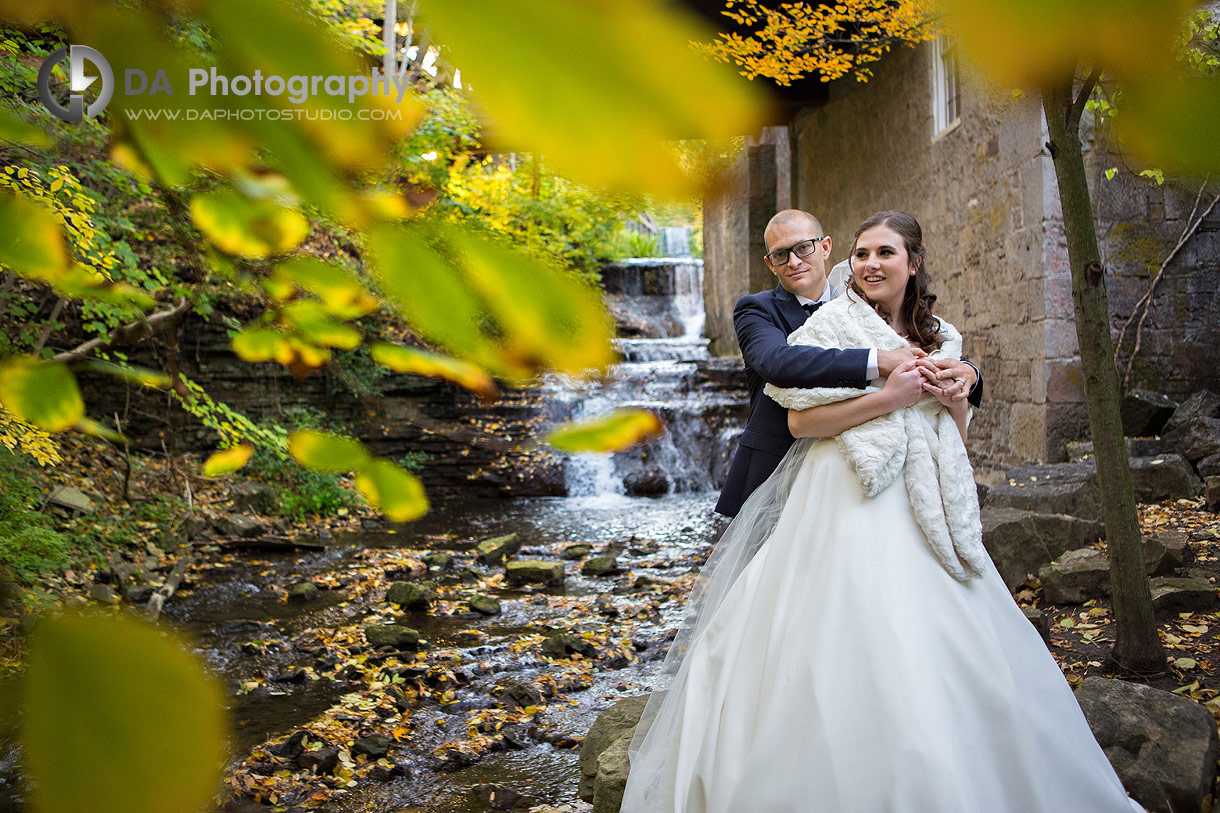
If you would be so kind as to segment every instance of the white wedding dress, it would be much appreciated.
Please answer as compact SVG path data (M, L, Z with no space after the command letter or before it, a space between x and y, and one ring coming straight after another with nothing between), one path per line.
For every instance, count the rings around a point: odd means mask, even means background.
M1130 799L1094 738L1070 688L1037 632L1019 609L989 559L981 577L961 581L951 576L933 554L915 519L902 477L869 499L834 441L798 441L775 476L748 501L743 516L769 500L778 502L759 539L734 562L717 562L724 585L704 585L703 609L690 637L674 643L682 648L668 693L655 691L631 747L631 770L622 813L1128 813L1144 809Z

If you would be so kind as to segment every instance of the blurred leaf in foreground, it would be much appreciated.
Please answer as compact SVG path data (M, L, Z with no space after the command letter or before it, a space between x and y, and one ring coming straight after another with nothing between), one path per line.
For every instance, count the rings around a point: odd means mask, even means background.
M224 757L226 729L221 691L179 641L148 624L124 615L64 615L42 619L31 635L26 656L28 667L22 679L23 710L22 727L24 763L31 776L31 808L42 813L76 813L83 810L138 811L187 811L203 809L216 791Z
M15 416L50 432L62 432L76 425L85 415L84 404L75 378L64 363L38 361L28 357L10 357L0 367L0 403Z
M309 221L298 211L283 206L271 200L252 200L233 190L223 189L212 192L196 195L191 202L191 218L204 234L223 251L233 255L259 259L286 252L294 248L309 234Z
M373 506L379 508L391 521L406 522L424 515L429 510L429 504L423 487L418 478L386 459L376 458L366 465L358 474L355 481L357 488Z
M306 467L325 472L338 473L358 470L368 463L370 455L359 441L330 433L314 430L299 430L288 436L288 449L293 458Z
M398 373L437 377L451 381L479 395L485 400L494 400L500 395L496 384L485 372L475 365L435 353L384 343L375 343L369 347L370 355L375 362Z
M204 463L203 472L205 477L216 477L233 472L243 467L250 459L254 451L253 443L243 442L227 449L223 449L212 454Z
M620 409L603 416L559 427L547 435L546 442L558 449L569 452L610 452L619 451L639 443L661 435L665 427L657 416L649 411L634 409Z
M460 3L432 0L422 5L420 13L489 114L510 142L543 154L568 177L603 188L643 190L674 196L693 193L693 181L683 173L667 143L680 139L720 140L757 130L762 121L762 106L755 91L728 66L710 63L693 52L688 42L712 38L705 26L672 5L634 0L574 4L557 0L464 0Z

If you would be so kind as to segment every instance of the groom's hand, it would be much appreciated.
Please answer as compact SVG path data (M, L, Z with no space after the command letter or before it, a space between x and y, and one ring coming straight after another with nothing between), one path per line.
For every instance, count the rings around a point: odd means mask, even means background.
M887 378L900 366L908 362L927 357L927 353L919 348L904 348L892 350L877 350L877 364L880 377Z

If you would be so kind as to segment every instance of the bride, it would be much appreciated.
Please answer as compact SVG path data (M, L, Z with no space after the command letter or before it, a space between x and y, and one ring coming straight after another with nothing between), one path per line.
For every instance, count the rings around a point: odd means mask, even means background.
M766 389L786 408L796 442L772 477L750 497L705 564L629 749L631 769L621 810L625 813L1127 813L1144 810L1129 798L1091 732L1069 686L1037 633L1018 608L982 547L977 497L964 444L969 405L948 398L918 361L898 367L879 389ZM814 313L788 342L831 347L921 347L933 356L960 356L962 338L952 326L931 314L920 225L906 212L881 212L862 223L854 236L850 290Z

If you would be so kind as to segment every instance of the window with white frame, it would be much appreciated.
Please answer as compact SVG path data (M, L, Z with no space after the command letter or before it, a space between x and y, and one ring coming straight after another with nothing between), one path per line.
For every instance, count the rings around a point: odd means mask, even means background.
M937 138L956 127L960 121L959 115L960 99L957 44L952 39L943 35L932 41L932 99L933 139Z

